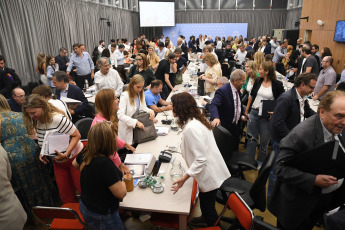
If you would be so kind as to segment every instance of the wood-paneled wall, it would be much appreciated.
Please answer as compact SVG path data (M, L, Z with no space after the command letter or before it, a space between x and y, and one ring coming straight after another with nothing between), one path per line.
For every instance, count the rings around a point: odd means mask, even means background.
M333 40L334 35L336 26L336 22L340 20L345 20L345 0L304 0L303 3L302 13L301 17L305 17L309 16L309 23L305 20L301 20L300 31L300 37L303 38L306 30L311 30L311 36L310 40L312 44L318 44L320 48L320 53L324 47L329 47L332 53L334 60L333 66L337 73L341 73L344 68L345 54L345 43L335 42ZM317 20L321 20L324 21L324 25L320 27L317 23Z

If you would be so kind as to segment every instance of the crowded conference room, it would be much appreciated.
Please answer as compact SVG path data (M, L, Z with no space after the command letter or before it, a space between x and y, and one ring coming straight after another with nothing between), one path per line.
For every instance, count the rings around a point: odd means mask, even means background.
M9 230L84 229L97 230L203 229L208 230L345 230L345 75L345 2L341 0L55 0L0 0L0 204L0 229Z

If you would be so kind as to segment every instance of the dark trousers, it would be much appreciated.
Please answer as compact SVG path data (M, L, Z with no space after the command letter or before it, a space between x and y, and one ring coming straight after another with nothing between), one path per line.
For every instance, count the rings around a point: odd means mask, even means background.
M85 78L88 82L89 86L91 86L95 83L93 83L93 79L91 79L91 74L86 74L88 75L78 75L75 77L75 81L78 87L82 89L83 91L85 83Z
M200 205L201 211L205 221L208 226L214 226L218 218L218 215L215 206L216 199L217 195L217 190L219 189L217 189L207 192L201 192L199 193Z
M162 90L162 92L160 94L162 99L165 100L166 100L169 95L169 93L168 86L165 84L164 83Z
M317 204L307 218L303 220L299 227L293 230L312 230L318 220L320 220L326 212L340 206L342 203L343 205L345 201L344 194L345 190L345 186L343 184L340 188L333 192L329 194L325 194L321 196ZM277 220L277 227L278 227L284 230L291 230L286 228L280 224L279 220Z

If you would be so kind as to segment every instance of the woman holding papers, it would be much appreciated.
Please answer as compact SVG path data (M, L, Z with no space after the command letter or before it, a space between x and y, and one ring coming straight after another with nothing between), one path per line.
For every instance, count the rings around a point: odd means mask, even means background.
M248 141L246 151L246 153L253 157L255 160L256 148L258 144L259 133L260 135L260 146L258 155L257 159L259 166L264 162L269 141L270 137L268 130L268 123L267 114L259 114L260 106L262 109L262 101L267 100L275 100L284 92L284 88L282 83L276 79L274 67L272 62L268 61L267 63L266 61L261 63L259 67L259 77L255 81L250 94L245 112L245 116L249 117L247 127L247 137Z
M178 117L178 124L183 131L182 133L181 152L189 167L185 175L174 183L172 190L174 194L182 187L184 183L190 176L197 180L200 192L199 196L200 200L200 205L203 217L208 226L213 226L218 217L215 206L217 191L224 181L230 177L230 174L216 143L212 130L212 126L199 109L195 100L190 94L185 92L173 95L171 99L173 106L173 113L175 117Z
M84 156L81 155L76 158L76 162L80 165L81 175L81 186L82 190L80 203L79 207L85 221L89 229L119 230L123 230L124 228L118 212L119 202L123 200L127 192L125 183L122 179L122 174L114 164L110 158L113 153L117 151L116 140L116 136L114 126L106 122L102 122L94 125L90 130L88 134L88 144Z
M133 130L136 126L141 129L145 129L144 125L139 121L137 119L133 119L132 116L140 111L144 111L145 112L150 113L150 119L153 120L155 116L154 111L150 109L146 106L144 91L143 89L145 80L141 75L137 74L132 77L126 91L121 94L119 109L117 113L119 120L119 138L124 140L126 143L133 144Z
M11 166L13 178L13 182L22 189L22 190L24 204L30 211L33 206L41 205L46 206L54 206L54 204L51 192L53 185L46 169L38 159L39 151L38 145L28 135L23 122L23 117L22 113L12 112L6 98L0 94L0 103L1 143L2 147L6 150L9 162ZM29 218L34 218L31 214L27 213Z
M115 133L118 133L118 123L116 114L119 108L118 104L119 100L116 96L114 89L101 89L97 94L95 100L95 105L98 113L96 115L91 125L91 127L100 122L108 121L113 124L113 126ZM124 174L130 173L129 169L122 163L120 158L117 152L109 157L122 172ZM135 153L135 148L130 145L123 140L117 137L116 137L117 147L121 148L125 147Z
M60 151L55 150L56 155L53 159L55 176L61 200L65 203L70 203L77 202L75 195L75 191L77 188L80 194L80 172L72 166L72 162L76 155L82 150L83 146L80 140L80 134L78 130L71 121L67 118L63 112L43 99L37 94L31 94L25 101L23 104L24 123L29 131L37 133L39 147L40 145L41 149L43 145L60 144L58 143L47 143L47 138L50 133L66 134L70 136L70 141L64 154L59 152ZM45 148L43 148L39 157L44 164L48 163L48 158L45 154Z

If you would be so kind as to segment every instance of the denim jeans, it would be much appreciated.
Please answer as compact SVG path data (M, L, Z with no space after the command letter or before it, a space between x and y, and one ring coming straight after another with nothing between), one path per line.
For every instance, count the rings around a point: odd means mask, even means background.
M276 179L276 175L274 171L275 164L280 152L279 144L280 142L272 140L271 142L272 146L272 150L275 151L275 155L274 160L272 166L272 168L269 175L269 181L267 195L270 196L270 192L271 193L274 186L275 181Z
M260 111L252 109L249 114L249 120L247 124L247 140L248 140L246 149L246 153L251 156L255 159L256 148L258 144L259 134L260 136L260 146L258 155L257 160L259 165L262 165L266 157L267 148L269 143L270 137L268 130L268 120L259 116L258 113Z
M110 213L106 215L102 215L89 211L82 202L82 200L80 200L80 205L79 205L81 213L83 217L85 222L90 230L124 230L124 227L117 209L114 213Z

